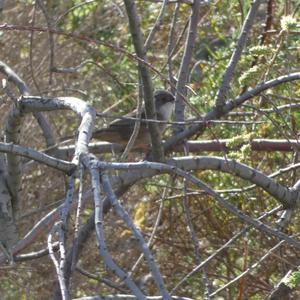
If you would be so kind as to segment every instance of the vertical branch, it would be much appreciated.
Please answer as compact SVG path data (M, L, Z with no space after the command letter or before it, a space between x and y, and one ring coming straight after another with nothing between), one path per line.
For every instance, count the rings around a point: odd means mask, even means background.
M146 60L146 54L143 41L142 33L140 27L140 21L137 13L135 4L133 0L124 0L125 5L129 21L129 26L132 37L135 50L137 56L141 59ZM147 119L155 119L155 111L153 99L153 89L152 82L149 71L145 65L140 62L138 64L143 86L143 93L145 104L145 110ZM162 146L161 139L157 123L149 123L148 126L150 134L152 147L153 156L154 160L159 161L164 161L164 154Z
M33 51L34 33L36 32L32 31L31 30L30 37L30 43L29 56L30 70L33 83L38 93L41 95L41 93L38 82L37 83L36 77L34 72L33 63ZM32 18L30 22L33 27L35 26L36 14L37 8L37 2L35 2L34 5L33 11Z
M0 245L5 249L4 253L5 252L10 260L11 258L12 247L17 243L18 239L18 233L16 224L14 219L14 215L12 207L12 199L6 180L6 170L5 159L4 155L0 155L0 195L1 193L0 202Z
M126 159L134 144L138 135L140 128L141 121L140 123L140 121L143 108L143 106L141 86L139 84L139 93L137 106L136 111L136 115L137 121L135 122L133 131L127 144L125 149L122 154L120 158L120 161L122 161ZM139 79L140 81L140 77L139 75Z
M18 214L19 210L19 192L21 180L21 159L17 156L9 153L6 155L7 161L7 184L10 192L11 198L11 205L14 219ZM18 107L18 102L15 100L8 115L5 126L5 142L18 144L20 139L21 121L22 116L20 111ZM6 76L8 80L14 83L22 95L29 95L29 89L25 83L12 69L2 62L0 62L0 72Z
M19 194L21 187L21 178L22 172L21 161L20 157L10 153L7 153L6 158L7 156L7 182L12 198L12 205L14 217L18 216L19 212ZM14 103L12 108L9 113L5 126L5 142L10 143L19 144L20 140L21 122L22 115L19 109L15 103Z
M49 73L50 71L49 78L49 84L52 84L52 72L54 65L54 36L51 30L52 28L52 21L50 16L42 0L37 0L37 2L43 13L45 17L48 29L49 45L50 50L49 69Z
M72 273L75 267L78 249L78 242L80 223L80 217L82 204L83 196L83 166L81 163L79 173L80 171L79 179L80 183L79 181L78 201L76 213L75 223L74 238L72 252L72 256L71 271Z
M175 40L176 24L179 12L180 4L180 2L179 1L176 5L172 18L172 20L168 37L168 45L167 49L168 53L167 65L168 69L168 77L170 82L174 85L176 84L175 80L173 76L173 72L172 55L173 52L175 47ZM175 88L174 90L173 86L171 91L175 96Z
M64 204L61 210L61 221L64 227L65 226L66 228L67 224L67 220L71 206L73 199L73 195L75 184L75 173L71 176L70 180L66 194L65 201L64 199Z
M66 257L66 261L64 273L67 287L69 285L70 279L72 275L73 270L72 269L72 262L76 263L80 254L84 249L84 247L87 243L87 241L91 236L95 229L95 214L94 211L85 224L79 229L77 239L77 246L73 243L72 247L68 253ZM107 214L111 207L111 204L107 197L103 201L103 214ZM60 290L59 283L56 283L54 292L53 299L57 300L61 300L61 294ZM130 186L122 186L116 191L116 195L120 196L126 192ZM73 255L75 246L77 248L76 255L73 260Z
M100 178L98 169L90 165L90 171L92 182L92 186L94 199L95 211L95 221L96 235L98 246L99 251L105 265L115 274L121 278L127 286L138 299L145 300L146 298L133 281L123 270L119 268L115 262L112 259L107 250L107 245L106 247L105 241L103 223L103 200L100 194Z
M176 87L175 104L175 121L180 122L184 122L184 110L185 108L183 96L187 95L186 94L186 85L188 78L189 65L190 63L196 38L198 21L199 19L200 4L201 0L195 0L192 6L192 13L190 19L188 31L187 42L186 40L185 48L182 60L180 67L178 79ZM174 128L174 134L178 133L184 129L183 125L175 125Z
M63 271L60 267L60 264L55 256L54 252L53 241L52 243L53 236L59 229L57 228L61 226L60 222L57 222L53 227L48 237L48 238L47 242L49 251L49 255L55 267L58 278L60 290L61 298L64 300L68 300L69 296L64 276ZM64 251L63 247L60 246L62 246L59 242L59 246L60 250Z
M49 254L54 264L57 273L58 279L61 295L63 300L70 299L69 292L66 277L65 270L66 272L66 260L65 237L65 230L67 227L67 220L71 206L73 198L73 194L75 182L75 175L72 175L69 183L66 195L63 206L62 205L60 215L61 213L60 221L55 224L52 229L48 237L48 242ZM60 261L56 258L53 251L52 240L52 235L57 232L58 233L59 239L59 245Z
M87 222L82 226L78 232L77 239L77 243L75 244L73 243L72 247L69 251L66 257L66 260L64 272L64 277L66 282L66 286L69 286L70 282L70 279L74 270L72 268L72 263L76 264L78 257L79 253L82 252L83 248L87 241L94 231L95 227L94 218L95 220L94 212L89 218ZM53 296L53 300L60 300L61 298L61 294L59 282L55 284L55 286ZM73 255L75 251L75 247L76 249L76 254L74 257Z
M215 104L217 108L221 109L225 102L226 97L230 87L230 82L233 76L235 68L239 59L240 58L248 36L250 30L253 24L255 16L260 4L261 4L261 0L253 0L249 11L244 22L243 26L242 26L240 35L229 62L223 75L222 81L219 89L217 92L215 100Z

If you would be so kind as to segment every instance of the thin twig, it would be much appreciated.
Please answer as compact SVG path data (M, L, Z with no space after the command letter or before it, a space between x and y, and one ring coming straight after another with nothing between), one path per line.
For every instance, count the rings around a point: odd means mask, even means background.
M251 229L251 226L247 226L239 232L237 233L230 239L212 254L197 266L183 278L180 280L172 290L171 293L173 293L184 283L192 276L197 272L203 268L224 250L228 248L231 244L244 235ZM281 209L281 207L277 207L259 217L257 220L261 220L277 212Z
M42 0L36 0L38 4L41 9L44 16L45 17L48 29L49 50L49 85L53 84L52 83L52 71L51 71L55 64L54 60L55 56L54 57L55 52L54 45L54 36L52 30L51 30L53 26L52 27L53 22L52 18L49 14L46 7L43 2Z

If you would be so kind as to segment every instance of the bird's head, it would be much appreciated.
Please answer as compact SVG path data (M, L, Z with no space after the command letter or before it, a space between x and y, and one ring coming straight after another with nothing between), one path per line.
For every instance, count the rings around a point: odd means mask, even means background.
M156 113L157 113L157 117L159 120L163 120L167 121L170 119L174 109L174 102L175 98L174 97L171 93L164 90L156 90L154 94Z

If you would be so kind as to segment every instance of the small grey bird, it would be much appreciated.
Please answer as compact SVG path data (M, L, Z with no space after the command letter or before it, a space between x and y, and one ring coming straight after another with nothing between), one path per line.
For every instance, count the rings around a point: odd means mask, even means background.
M133 132L134 126L136 121L129 119L117 119L110 123L108 127L95 131L92 136L95 139L109 142L114 143L126 145L128 142ZM154 100L157 120L165 121L169 121L173 112L174 108L174 96L169 92L163 90L159 90L154 93ZM146 147L150 144L151 138L148 129L147 122L141 122L139 132L134 145L134 148L142 148ZM159 124L159 129L161 133L167 128L167 124ZM124 116L125 117L136 117L136 111L134 111ZM141 119L146 119L144 107L141 114Z

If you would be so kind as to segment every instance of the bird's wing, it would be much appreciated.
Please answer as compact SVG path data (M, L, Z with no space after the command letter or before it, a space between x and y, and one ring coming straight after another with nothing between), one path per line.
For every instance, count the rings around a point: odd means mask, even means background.
M125 115L124 114L124 119L117 119L113 121L109 124L108 128L113 128L117 129L119 127L124 127L125 125L131 127L129 128L133 128L136 121L136 120L129 119L125 119L126 117L129 118L136 118L136 116L137 110L135 110L131 112ZM143 110L141 114L141 119L145 119L145 113Z

